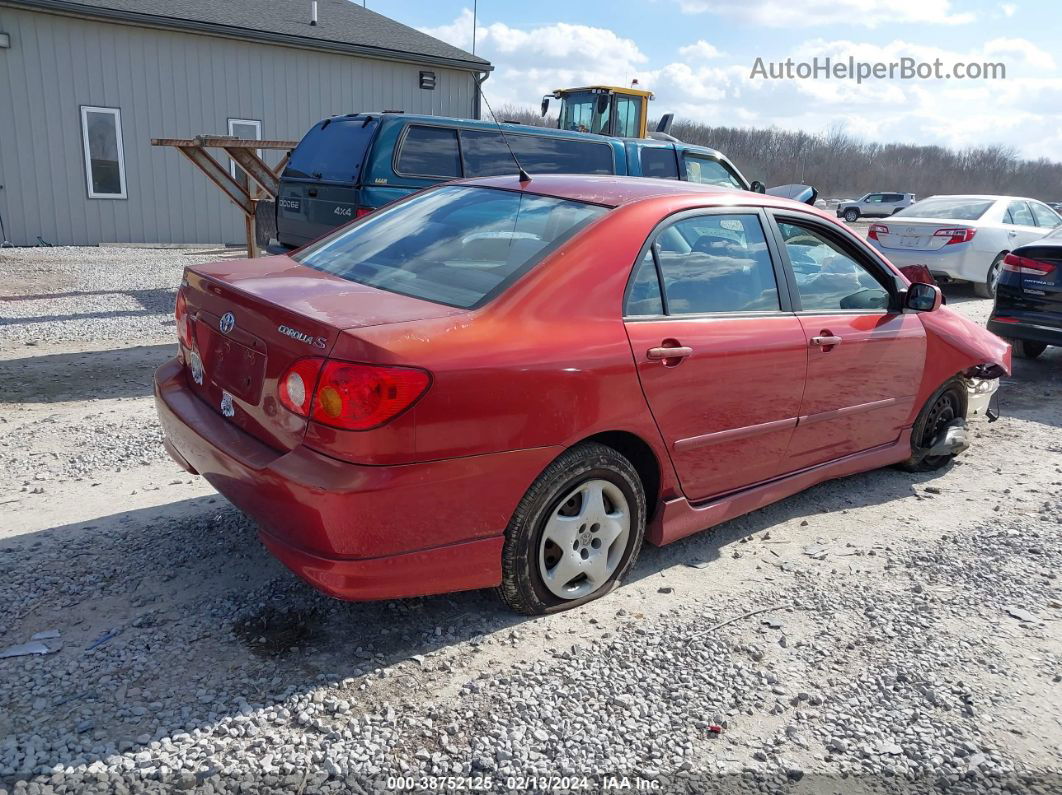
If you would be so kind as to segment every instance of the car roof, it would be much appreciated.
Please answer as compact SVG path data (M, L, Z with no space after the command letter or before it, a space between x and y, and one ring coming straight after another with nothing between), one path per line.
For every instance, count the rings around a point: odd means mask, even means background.
M527 134L566 138L584 139L588 141L629 143L644 147L663 147L674 146L680 151L696 152L718 159L730 160L721 152L711 147L677 140L612 136L513 122L496 122L489 119L473 119L409 113L402 111L367 111L357 113L341 114L329 117L336 120L347 119L360 121L367 117L379 118L390 123L414 123L431 126L460 127L483 130L500 129L507 134Z
M530 181L521 183L516 175L473 178L450 183L513 190L613 207L659 197L683 197L697 200L703 203L724 205L736 196L741 196L742 203L785 207L790 206L812 209L807 205L784 198L728 188L667 179L610 175L568 175L556 174L532 176Z

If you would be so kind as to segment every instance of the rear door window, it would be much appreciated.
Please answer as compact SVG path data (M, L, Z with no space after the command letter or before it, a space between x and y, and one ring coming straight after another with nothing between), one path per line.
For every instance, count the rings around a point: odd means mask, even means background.
M458 134L456 129L411 125L404 138L397 161L397 172L401 174L436 177L452 178L461 176L461 163L458 142Z
M292 153L284 172L285 177L353 183L358 181L365 156L379 125L375 119L366 123L365 118L341 119L327 119L317 124L306 134Z
M643 176L677 180L679 178L676 154L672 147L643 147L640 153L640 160Z
M636 268L626 298L624 314L628 316L655 316L664 314L663 302L659 279L652 249L646 251L645 255Z
M680 219L661 232L653 246L663 283L668 315L762 311L779 311L780 305L776 278L760 217L753 214L710 214ZM652 292L648 277L644 278L649 299Z
M1034 226L1036 225L1031 211L1027 203L1023 201L1014 201L1008 205L1005 223L1015 225Z
M525 193L470 186L444 186L423 192L391 208L379 211L300 251L294 258L300 263L352 281L397 293L457 307L470 308L492 296L588 224L606 214L607 207Z

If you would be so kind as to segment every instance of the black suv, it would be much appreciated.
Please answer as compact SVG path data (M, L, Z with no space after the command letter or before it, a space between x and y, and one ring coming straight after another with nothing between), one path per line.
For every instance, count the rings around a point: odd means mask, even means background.
M987 325L989 330L1011 342L1016 356L1031 359L1041 355L1048 345L1062 346L1062 226L1042 239L1016 248L1004 258L998 279L994 306Z

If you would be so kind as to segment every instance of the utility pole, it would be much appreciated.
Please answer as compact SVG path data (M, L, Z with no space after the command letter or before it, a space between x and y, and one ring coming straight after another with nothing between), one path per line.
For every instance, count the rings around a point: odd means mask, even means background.
M475 55L476 47L476 34L478 11L478 0L474 0L473 21L472 44L472 54Z

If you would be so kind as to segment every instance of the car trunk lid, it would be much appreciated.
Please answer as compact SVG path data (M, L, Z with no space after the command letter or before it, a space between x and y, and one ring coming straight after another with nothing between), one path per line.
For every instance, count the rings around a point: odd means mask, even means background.
M941 229L964 229L973 228L968 220L910 219L892 216L875 225L878 229L876 238L881 246L885 248L918 251L936 251L942 249L952 238L948 236L935 234Z
M300 265L283 255L261 259L225 261L187 268L183 286L194 349L188 356L189 382L199 397L240 428L277 450L288 451L301 441L306 429L306 420L280 406L277 386L289 367L300 358L327 356L342 332L364 327L407 322L459 313L458 309L373 288Z

